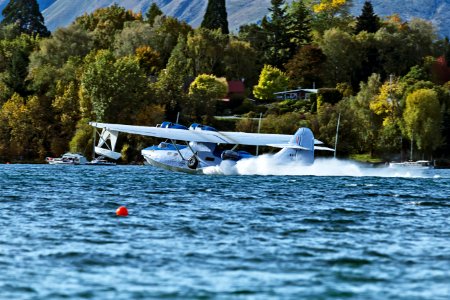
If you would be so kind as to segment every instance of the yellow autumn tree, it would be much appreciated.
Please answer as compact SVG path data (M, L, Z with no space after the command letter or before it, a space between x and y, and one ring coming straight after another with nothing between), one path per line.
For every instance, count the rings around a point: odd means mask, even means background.
M346 0L316 0L310 2L310 7L314 13L312 23L312 28L322 34L325 30L335 27L343 29L347 27L351 19L349 9L350 1Z
M400 119L402 111L399 101L400 101L403 89L399 82L394 80L393 82L388 81L384 83L381 87L377 96L373 98L370 104L370 109L377 115L383 117L383 126L388 126L389 124L393 124L397 123Z
M409 138L414 141L418 148L423 151L430 153L442 144L441 128L442 118L441 109L436 91L429 89L419 89L408 95L406 99L406 108L403 116L405 123L406 132Z
M338 11L346 4L347 4L347 0L321 0L321 1L313 6L313 9L315 13L334 13Z

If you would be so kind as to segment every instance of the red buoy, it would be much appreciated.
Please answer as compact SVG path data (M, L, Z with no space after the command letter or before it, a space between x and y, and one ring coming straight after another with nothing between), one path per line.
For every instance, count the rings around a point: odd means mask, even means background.
M128 216L128 211L126 207L124 206L120 206L116 211L116 215L119 216Z

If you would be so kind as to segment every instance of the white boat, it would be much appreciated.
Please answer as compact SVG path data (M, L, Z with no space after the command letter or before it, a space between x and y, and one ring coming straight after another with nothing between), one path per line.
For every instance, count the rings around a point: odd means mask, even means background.
M88 163L87 159L82 155L78 153L72 153L68 152L58 158L46 157L46 162L50 164L59 165L83 165Z
M87 163L87 165L94 165L111 166L115 166L116 164L115 162L111 162L107 160L104 156L100 156L93 159L93 160Z
M402 168L421 169L429 169L433 167L432 163L430 161L426 160L420 160L416 161L412 161L398 162L393 162L389 163L389 167L392 168Z

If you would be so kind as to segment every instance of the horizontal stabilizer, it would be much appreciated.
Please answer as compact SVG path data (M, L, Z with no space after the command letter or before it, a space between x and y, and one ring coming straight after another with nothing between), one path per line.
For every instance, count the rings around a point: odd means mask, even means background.
M319 146L315 146L314 149L315 150L319 150L330 151L334 152L335 150L331 148Z
M95 153L115 160L119 159L121 156L121 154L117 152L112 151L104 148L96 147L95 148Z
M268 144L267 146L278 148L285 148L301 150L311 150L311 149L294 144L289 143L287 144Z

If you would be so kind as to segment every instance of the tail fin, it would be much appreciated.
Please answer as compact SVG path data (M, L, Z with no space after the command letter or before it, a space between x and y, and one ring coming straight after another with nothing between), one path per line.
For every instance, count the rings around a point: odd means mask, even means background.
M315 140L312 131L308 128L302 128L297 129L297 131L291 139L288 145L276 154L277 157L284 159L288 159L298 161L306 165L312 164L314 161L314 148Z

